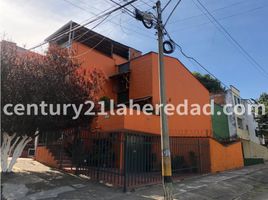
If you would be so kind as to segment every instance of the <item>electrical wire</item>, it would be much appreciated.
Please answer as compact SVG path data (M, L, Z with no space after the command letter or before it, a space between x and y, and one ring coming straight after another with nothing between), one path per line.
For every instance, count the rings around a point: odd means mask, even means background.
M105 18L93 27L89 29L89 30L82 34L81 34L72 40L78 40L88 33L90 30L93 30L103 23L110 15L107 15Z
M229 88L229 86L223 82L221 81L212 73L203 65L196 59L194 57L190 56L185 53L180 45L174 41L165 28L164 27L165 33L168 37L170 41L171 41L179 48L180 52L183 56L191 61L193 61L197 64L211 76L216 80L221 83L224 87Z
M127 14L131 16L132 17L136 16L134 15L136 14L132 12L132 11L125 7L125 8L122 9L125 10ZM121 4L113 0L110 0L110 1L119 6L121 6ZM130 5L135 8L131 3Z
M173 0L169 0L166 4L162 10L162 12L166 9L171 2Z
M81 25L79 25L71 29L70 30L63 33L48 40L44 42L29 49L27 50L31 50L44 45L45 44L49 42L59 38L65 35L78 29L94 22L100 19L117 11L120 10L126 6L138 0L133 0L129 2L128 2L125 4L121 6L117 7L110 11L106 12L105 13L100 15L96 18L92 20Z
M178 1L170 13L165 23L164 22L164 27L165 27L172 15L176 9L179 4L180 4L181 0L178 0Z
M105 23L109 21L110 22L115 25L122 27L124 27L126 29L132 31L130 32L134 32L138 34L151 39L151 38L152 37L147 34L140 32L139 32L135 29L133 29L126 27L123 26L121 22L120 24L113 21L111 20L114 18L110 18L112 19L106 21ZM89 11L88 10L83 8L83 9L80 7L80 9L84 11L88 13L88 12L93 13ZM116 17L122 13L120 13L116 15L113 16ZM98 10L100 9L94 8ZM79 7L75 6L78 8L79 8ZM135 18L132 16L131 16L131 17ZM71 5L73 5L72 3ZM132 5L131 3L130 5Z
M84 52L80 54L73 56L71 57L73 58L77 58L82 56L92 51L106 39L106 37L103 37L95 46ZM89 30L82 34L78 37L72 40L78 40L85 35L91 30L92 30L102 24L110 15L107 15L103 20ZM81 41L78 42L82 42L81 43L86 41L96 36L96 35L100 35L96 33L96 34ZM116 4L121 6L121 5L116 3ZM121 27L121 24L120 25Z
M91 52L98 46L107 38L105 37L103 37L97 44L88 50L87 50L84 52L80 54L73 56L70 57L72 58L77 58L87 54L87 53Z
M254 11L265 8L266 7L268 7L268 5L264 5L262 6L256 7L248 10L233 14L218 18L219 21L223 20L237 16L248 13ZM181 31L190 29L199 27L203 27L203 25L206 25L212 23L210 22L205 22L203 23L198 24L194 26L192 26L192 25L188 27L180 28L179 29L177 28L170 31L170 33L172 33L176 31ZM191 17L187 18L182 19L182 21L193 18ZM201 15L197 15L200 16L204 16L202 13ZM173 22L168 23L171 24L173 24ZM176 21L175 23L179 22L180 21ZM198 16L196 15L197 16L192 16L194 17Z
M215 9L210 11L212 13L222 10L233 7L234 6L242 4L248 1L251 1L249 0L244 0L242 1L238 1L240 2L233 3L229 5ZM196 15L188 17L182 19L169 22L169 24L174 24L174 23L186 21L191 19L201 17L205 15L203 14L199 14L197 15Z
M143 5L147 5L149 7L153 7L151 5L143 0L139 0L143 3L145 4Z
M207 14L211 17L208 17L209 19L220 31L221 33L223 30L225 36L227 35L230 39L236 46L237 47L242 51L249 61L254 65L251 66L255 66L255 70L256 68L264 77L268 78L268 73L266 71L247 51L227 30L210 12L201 2L200 0L196 0L199 4L206 12L206 13L205 13L207 17ZM201 11L203 12L202 8ZM195 3L194 0L193 2ZM212 22L214 21L215 23ZM216 23L217 25L214 24ZM211 19L212 17L212 21Z

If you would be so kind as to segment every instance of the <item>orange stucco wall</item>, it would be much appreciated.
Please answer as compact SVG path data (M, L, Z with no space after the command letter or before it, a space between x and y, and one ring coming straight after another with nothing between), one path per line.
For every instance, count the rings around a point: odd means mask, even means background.
M130 78L129 99L144 98L142 97L152 96L153 83L152 64L152 57L150 53L149 55L143 56L130 62L130 69L131 71Z
M195 102L201 106L210 102L209 92L201 84L177 59L166 56L164 60L165 62L165 68L167 101L175 106L183 102L187 98L190 104ZM135 99L148 96L152 96L152 105L159 104L158 57L156 53L149 53L147 54L136 58L130 61L130 69L131 71L129 85L129 99ZM80 56L76 58L82 63L81 69L84 70L86 76L94 67L102 71L106 77L106 81L104 86L104 90L100 96L107 96L116 101L117 95L113 89L114 87L113 82L108 77L117 73L117 65L128 61L116 55L109 57L97 51L90 49L84 45L74 42L73 47ZM170 136L210 136L212 131L211 122L211 117L203 115L199 116L186 115L182 116L176 114L168 117ZM150 116L125 116L123 122L121 117L113 117L112 123L107 123L107 119L105 122L105 129L113 129L117 127L145 132L150 129L150 133L155 133L160 134L159 120L159 116L152 117ZM100 124L96 126L104 127L104 125ZM153 128L148 128L149 124Z
M148 116L142 113L140 114L142 115L137 115L135 109L131 111L135 114L131 115L128 114L123 116L116 115L102 116L98 116L98 122L99 126L98 128L103 131L108 131L125 130L141 132L155 134L159 135L160 131L160 121L159 116L154 115ZM129 108L127 112L131 112Z
M218 172L233 169L240 168L244 166L243 155L242 151L241 142L236 142L236 143L225 146L219 143L215 140L210 138L209 140L210 146L211 169L211 172Z
M167 56L164 58L165 68L166 92L167 102L176 105L184 103L184 99L188 100L189 104L198 104L202 106L210 103L210 98L208 90L193 76L189 70L180 63L177 59ZM198 116L189 115L180 116L176 115L171 116L168 118L169 122L170 135L191 136L211 136L211 116L202 115ZM158 66L158 56L156 53L152 53L153 75L153 104L159 103L159 85Z
M188 99L189 104L194 103L198 104L202 106L210 103L210 98L209 93L205 87L197 80L194 77L177 59L169 57L165 57L165 70L167 94L167 102L176 106L179 104L183 103L184 99ZM159 90L158 67L158 58L156 53L150 53L135 59L130 62L130 67L131 71L130 78L129 99L134 99L148 96L152 96L152 105L159 104ZM197 136L195 137L204 136L211 136L212 131L211 122L211 116L202 115L198 116L186 115L180 116L176 114L168 117L170 134L172 136ZM159 119L158 115L156 119L152 119L153 116L144 117L126 116L127 119L133 118L127 121L132 126L128 126L135 130L147 132L149 126L155 127L150 131L156 131L156 133L160 134ZM113 116L114 121L112 126L118 123ZM124 120L125 126L128 125ZM106 123L108 127L110 126Z
M49 150L44 146L38 146L36 149L35 160L37 160L39 162L51 167L57 168L58 166L57 162L54 158Z
M81 64L81 69L82 73L86 76L92 71L90 70L96 69L102 72L105 77L106 80L103 86L103 89L102 94L98 95L101 96L107 96L112 99L116 99L116 95L113 90L113 87L112 82L109 78L109 75L110 76L117 73L117 65L127 62L127 60L117 55L114 55L110 57L99 52L93 49L91 49L84 45L80 43L74 42L72 46L76 53L77 57L75 57Z

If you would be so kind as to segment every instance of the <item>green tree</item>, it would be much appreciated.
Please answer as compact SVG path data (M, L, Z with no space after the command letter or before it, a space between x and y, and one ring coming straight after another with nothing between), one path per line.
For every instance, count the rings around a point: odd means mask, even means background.
M210 75L208 74L204 74L204 75L198 72L193 72L193 75L207 88L210 93L220 93L225 91L225 88L221 85L220 81L214 78Z
M81 117L73 121L74 111L69 109L67 115L43 115L40 111L36 114L32 112L31 115L7 115L4 111L4 106L8 104L16 105L20 104L24 107L34 104L38 105L42 102L53 105L74 104L78 106L88 100L96 101L96 95L101 89L102 74L96 70L93 70L89 77L85 78L80 71L80 64L72 58L72 53L66 49L60 48L54 45L50 46L44 55L22 50L8 42L1 42L1 142L1 168L2 172L10 172L24 148L39 132L53 130L55 131L85 125L89 126L93 116L79 116ZM12 160L8 164L8 156L12 156Z
M260 134L262 134L266 136L267 138L268 136L268 93L262 93L259 98L258 101L259 104L263 104L265 107L265 113L259 113L259 115L257 119L257 120L259 124Z

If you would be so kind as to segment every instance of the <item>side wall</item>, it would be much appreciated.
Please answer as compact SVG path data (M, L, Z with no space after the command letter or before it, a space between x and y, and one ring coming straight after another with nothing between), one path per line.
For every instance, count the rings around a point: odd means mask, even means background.
M246 158L261 158L265 160L268 160L268 148L256 143L250 141L244 140L242 140L244 156Z
M104 83L103 90L102 94L99 94L100 98L102 96L106 96L110 98L111 99L116 99L116 94L113 90L113 86L111 81L108 77L117 73L117 69L116 65L118 65L127 62L127 60L116 55L114 55L110 57L101 53L82 44L75 42L74 41L72 48L76 51L76 55L74 58L78 60L81 64L80 72L85 76L88 77L93 69L97 69L97 70L102 72L106 78L106 82Z
M223 112L223 107L215 103L214 106L214 115L212 115L212 120L213 132L213 136L218 139L225 139L229 137L229 133L228 118ZM219 112L222 114L218 115L218 113Z
M167 95L166 96L168 103L172 104L176 107L180 104L184 104L184 100L188 100L188 108L192 104L197 104L201 106L201 108L206 104L210 105L210 96L208 91L192 74L184 65L175 58L165 56L164 63L165 61L165 69L166 91ZM172 136L181 136L208 137L212 135L212 125L211 116L202 114L200 115L191 115L189 111L187 115L180 115L176 114L168 117L169 123L169 129ZM153 71L153 91L153 104L159 104L159 88L158 61L158 57L156 53L152 53L153 57L153 63L152 61ZM182 113L184 109L180 109Z
M152 96L152 57L151 53L141 57L137 59L132 60L130 63L130 68L131 72L130 77L129 99L144 98L142 97Z
M57 162L49 151L45 146L38 146L36 149L35 160L50 167L52 167L57 168L58 166Z
M241 142L237 142L229 145L223 145L213 139L209 139L210 147L211 167L211 172L213 173L232 169L241 168L244 166L243 154L242 151Z

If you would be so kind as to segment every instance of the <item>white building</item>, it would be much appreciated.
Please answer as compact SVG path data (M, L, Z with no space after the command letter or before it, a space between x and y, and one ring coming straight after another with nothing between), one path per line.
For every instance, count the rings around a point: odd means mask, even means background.
M262 144L263 140L263 137L257 135L256 132L258 125L254 117L254 114L249 110L251 106L250 107L251 103L249 100L243 99L240 96L240 91L236 88L234 86L230 86L230 89L227 90L225 98L226 104L227 105L233 105L231 106L230 106L228 111L238 111L237 113L233 112L232 115L229 115L228 118L230 137L233 138L237 137L246 140L251 141L258 144ZM239 104L243 106L245 108L240 108Z

